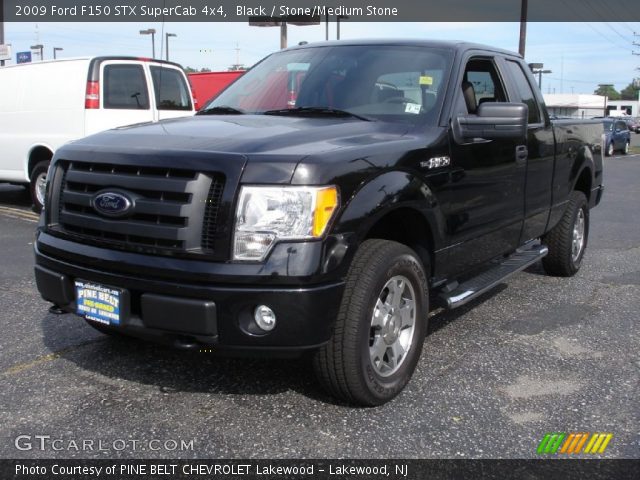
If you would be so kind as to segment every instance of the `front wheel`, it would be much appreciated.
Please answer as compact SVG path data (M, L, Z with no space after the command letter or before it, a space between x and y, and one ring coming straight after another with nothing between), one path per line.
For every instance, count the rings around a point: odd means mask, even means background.
M622 152L625 156L626 155L629 153L629 147L630 149L629 142L625 142Z
M570 195L568 205L559 223L548 233L544 236L543 241L549 248L549 253L542 261L546 272L552 275L566 277L575 275L579 269L586 249L589 231L589 211L586 197L583 192L573 191Z
M50 162L46 160L37 163L31 172L30 181L30 192L33 206L33 210L37 213L41 212L44 206L46 187L46 178Z
M349 271L340 310L335 323L331 340L314 355L314 367L318 379L331 394L348 402L364 406L375 406L388 402L401 392L411 377L420 357L427 326L428 302L428 291L425 269L414 251L402 244L384 240L367 240L360 246Z

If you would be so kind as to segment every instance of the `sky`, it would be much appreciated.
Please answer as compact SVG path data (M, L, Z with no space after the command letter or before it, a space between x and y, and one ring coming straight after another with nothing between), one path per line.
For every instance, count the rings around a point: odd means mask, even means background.
M63 48L57 58L84 56L111 55L151 56L151 37L138 34L140 29L156 28L156 56L164 58L164 33L173 33L178 36L170 39L170 60L197 69L205 67L214 70L224 70L237 62L249 66L280 47L279 28L254 27L241 23L17 23L5 23L5 42L12 44L13 53L29 50L31 45L44 44L44 59L51 59L53 47ZM585 22L555 23L529 23L527 29L526 62L544 63L544 69L553 70L542 78L543 93L593 93L599 83L613 84L619 92L636 77L640 77L640 55L633 55L633 51L640 54L640 47L632 44L640 42L640 23L602 22ZM517 51L519 38L519 23L358 23L342 21L340 30L342 39L369 38L410 38L469 41ZM325 23L313 26L288 26L288 45L294 45L301 41L316 42L325 40ZM330 26L330 39L335 39L337 26L333 22Z

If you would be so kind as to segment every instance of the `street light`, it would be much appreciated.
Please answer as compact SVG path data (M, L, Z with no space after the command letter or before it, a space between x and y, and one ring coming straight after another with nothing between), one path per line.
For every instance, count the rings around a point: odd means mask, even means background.
M301 15L297 16L272 17L260 16L249 16L249 26L268 27L280 27L280 48L283 49L287 48L287 24L295 25L299 26L314 25L320 24L320 16Z
M39 50L40 59L41 61L44 60L43 53L44 46L41 44L36 44L38 45L33 45L30 47L32 51L33 50Z
M543 63L530 63L528 64L531 70L534 75L538 74L538 84L540 91L541 89L541 84L542 74L547 74L553 72L550 70L545 70L543 69L544 65Z
M152 28L149 29L144 30L140 30L139 34L143 35L151 35L152 41L152 58L155 59L155 36L156 30Z
M538 71L533 72L538 74L538 81L540 91L541 89L541 84L542 74L548 74L553 72L550 70L538 70Z
M165 34L166 38L166 60L169 61L169 38L172 37L177 37L177 35L173 33L167 33Z
M57 57L56 53L59 51L63 51L64 49L60 47L54 47L53 50L53 56L54 60L58 58Z

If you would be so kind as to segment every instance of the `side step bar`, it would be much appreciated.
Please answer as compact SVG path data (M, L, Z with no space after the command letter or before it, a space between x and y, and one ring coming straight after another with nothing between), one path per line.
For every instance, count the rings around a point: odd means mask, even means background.
M446 308L453 309L462 306L501 283L514 274L525 269L548 254L548 248L543 245L535 245L533 246L525 246L517 250L511 255L477 276L470 279L461 284L456 286L453 290L442 292L439 296L445 303Z

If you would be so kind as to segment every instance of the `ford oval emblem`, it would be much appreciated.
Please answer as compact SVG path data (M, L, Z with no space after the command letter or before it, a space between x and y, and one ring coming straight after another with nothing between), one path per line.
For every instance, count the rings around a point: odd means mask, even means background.
M92 202L94 209L100 214L104 216L116 218L126 216L131 213L134 205L133 200L130 196L123 192L108 190L104 190L99 192L93 197Z

